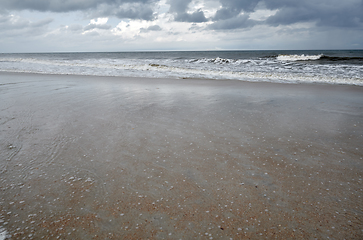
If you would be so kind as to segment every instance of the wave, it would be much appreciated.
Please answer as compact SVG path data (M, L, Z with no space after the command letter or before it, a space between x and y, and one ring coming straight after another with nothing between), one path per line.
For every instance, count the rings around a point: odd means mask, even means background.
M166 59L156 58L137 59L129 58L89 58L91 57L69 59L62 57L53 58L48 56L34 57L0 57L0 71L37 73L50 74L62 74L85 75L109 76L143 77L166 78L194 78L217 79L229 79L253 81L290 82L290 83L305 82L358 85L363 86L363 64L332 63L331 61L342 61L347 58L338 58L321 55L278 55L266 57L254 56L242 59L235 59L232 57L200 58L186 59L164 58ZM294 61L307 61L306 64L301 62L295 64ZM363 59L355 57L354 60ZM353 58L349 58L345 61L349 61ZM309 62L314 60L316 64Z
M324 62L339 62L363 64L363 57L357 57L331 56L326 55L322 54L316 55L303 55L305 54L299 55L286 55L280 54L282 55L275 56L271 56L271 58L275 58L280 61L286 62L293 61L314 61L318 60Z
M235 63L239 63L240 61L241 60L234 59L222 58L219 57L215 58L210 58L194 59L190 60L187 62L194 63L213 63L220 64Z
M238 72L230 71L225 71L206 69L193 69L182 67L175 67L157 64L143 64L141 65L134 65L102 66L98 65L88 69L69 69L59 68L48 71L51 69L6 69L0 69L0 72L36 73L41 74L79 75L98 76L142 77L161 78L181 78L186 79L190 78L220 80L239 80L251 82L267 82L290 83L294 84L301 83L337 84L363 86L363 82L361 78L357 77L335 77L320 75L322 76L298 73L278 72L242 71Z
M282 61L306 61L317 60L321 59L324 55L323 54L315 55L307 55L301 54L303 55L278 55L276 58L277 60Z

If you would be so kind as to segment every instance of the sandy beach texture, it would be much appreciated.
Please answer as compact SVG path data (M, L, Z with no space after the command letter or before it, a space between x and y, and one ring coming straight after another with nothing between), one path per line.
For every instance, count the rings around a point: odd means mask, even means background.
M15 239L290 239L363 239L363 195L362 186L363 164L363 87L326 85L251 83L238 81L149 79L0 73L0 236Z

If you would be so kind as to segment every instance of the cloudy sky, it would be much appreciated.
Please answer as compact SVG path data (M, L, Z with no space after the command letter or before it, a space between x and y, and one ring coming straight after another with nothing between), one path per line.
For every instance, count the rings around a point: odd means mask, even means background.
M157 50L202 50L243 49L363 49L363 0L0 0L0 52L42 52L65 51L112 51Z

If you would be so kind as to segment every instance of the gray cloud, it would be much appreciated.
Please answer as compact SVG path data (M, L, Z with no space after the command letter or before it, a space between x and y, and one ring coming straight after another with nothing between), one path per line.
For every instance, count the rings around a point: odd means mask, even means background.
M107 30L111 28L111 26L106 24L91 24L87 25L84 29L84 31L86 31L96 29L100 29Z
M126 3L139 3L148 4L152 2L151 0L34 0L30 1L18 0L2 0L0 4L3 8L10 10L32 10L41 11L62 12L79 11L97 8L99 5L104 4L112 6L118 6L122 5Z
M11 16L13 15L1 15L0 18L0 26L1 30L12 29L36 28L40 28L45 27L50 23L54 20L50 18L49 18L41 20L36 22L32 22L28 20L22 18L16 17Z
M201 1L216 2L218 1L221 7L211 19L206 19L204 9L200 9L192 13L188 13L192 0L168 0L170 7L169 12L174 14L174 20L181 22L205 22L212 20L214 29L222 29L224 26L226 29L241 28L255 24L266 24L271 26L286 25L302 22L315 22L317 26L348 27L362 27L363 19L363 0L302 0L199 0ZM103 17L112 17L134 19L153 20L158 17L154 14L154 9L159 0L0 0L0 11L25 10L44 12L64 12L81 11L92 18ZM264 22L255 23L245 21L239 16L241 13L248 14L262 8L272 10L277 10L276 14L270 17Z
M69 26L68 29L73 32L81 32L83 29L82 25L77 24L73 24Z
M208 26L208 29L217 30L227 30L236 29L253 27L258 22L250 19L248 14L244 14L233 18L222 20L217 21L213 23Z
M363 1L348 0L344 1L328 0L314 1L310 0L304 1L281 1L274 0L270 1L265 1L266 8L278 10L274 16L269 17L266 21L267 24L275 26L280 25L287 25L300 22L316 22L317 26L349 27L355 27L362 26L363 20Z
M271 26L288 25L303 22L301 23L310 22L315 23L317 27L336 27L340 28L353 27L363 27L363 0L347 0L343 1L337 0L322 0L318 1L314 0L244 0L219 0L222 8L218 10L213 18L212 17L213 23L207 28L216 30L245 28L260 24L265 24ZM259 9L277 10L275 15L271 16L264 21L255 21L246 19L246 15ZM243 15L239 15L242 13L246 13Z
M137 3L135 4L129 5L126 7L121 7L115 11L113 15L114 15L119 18L142 19L147 20L153 20L155 18L154 13L154 12L150 6L145 5Z
M188 9L188 5L190 4L192 0L169 0L170 8L170 12L182 13L187 11L186 10Z
M254 11L255 8L259 2L259 0L220 0L220 2L222 6L222 8L216 12L216 14L214 18L214 20L223 20L235 17L243 11L244 12L250 12Z
M140 19L149 20L153 20L153 9L155 2L160 0L35 0L31 1L17 0L2 0L0 3L0 8L10 10L33 10L43 12L62 12L83 11L87 11L95 17L99 17L107 15L108 17L113 16L120 18Z
M41 11L62 12L66 12L80 10L84 10L92 8L96 8L99 3L95 0L64 0L66 1L60 0L36 0L32 1L14 0L1 0L1 6L7 9L12 10L32 10Z
M43 34L47 30L48 26L53 20L54 19L48 18L34 22L19 17L15 17L9 14L2 14L4 15L0 15L0 30L2 37L25 36L35 36Z
M208 21L205 16L203 11L200 9L191 14L185 13L178 13L175 18L174 20L176 21L185 22L196 22L201 23L199 22L204 22Z
M318 1L314 0L227 0L218 0L221 7L211 19L213 22L209 28L215 30L244 28L253 26L259 24L266 24L271 26L286 25L302 22L314 22L318 26L347 27L355 27L362 26L363 18L363 0L322 0ZM207 22L208 20L205 16L203 8L192 13L188 13L189 7L188 7L192 0L169 0L170 7L169 11L174 14L174 20L181 22ZM246 15L254 12L260 9L273 10L277 10L276 14L263 21L258 22L246 19Z
M140 31L142 33L144 33L152 31L160 31L163 29L158 25L154 25L152 26L151 26L147 28L141 28Z
M187 13L188 9L188 5L190 4L192 0L170 0L169 3L170 3L170 7L169 11L175 15L174 21L185 22L204 22L208 21L206 18L202 9L199 9L191 14Z

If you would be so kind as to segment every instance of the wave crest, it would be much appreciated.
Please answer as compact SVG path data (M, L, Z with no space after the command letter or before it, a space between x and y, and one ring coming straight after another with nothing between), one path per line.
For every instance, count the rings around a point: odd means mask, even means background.
M280 61L304 61L315 60L319 60L322 56L323 58L323 54L315 55L307 55L301 54L303 55L278 55L276 59Z
M194 59L189 61L189 62L202 63L211 63L222 64L235 63L239 61L234 59L222 58L218 57L216 58L210 58Z

